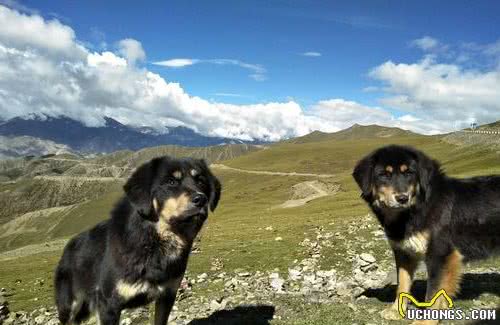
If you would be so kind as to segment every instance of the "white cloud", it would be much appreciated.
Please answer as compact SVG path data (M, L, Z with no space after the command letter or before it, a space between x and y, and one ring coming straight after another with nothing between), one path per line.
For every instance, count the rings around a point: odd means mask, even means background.
M37 15L27 15L0 5L0 20L2 23L0 30L0 38L3 42L12 46L18 49L35 49L43 51L50 51L52 55L76 57L81 57L85 54L85 50L76 42L74 31L69 27L56 20L45 21L43 18Z
M382 103L390 107L408 112L418 118L420 122L434 121L428 129L445 131L449 131L459 127L468 126L471 121L482 123L490 122L500 119L500 91L500 71L496 69L485 71L481 71L470 69L465 69L459 65L438 63L428 57L421 61L413 64L386 62L375 68L371 71L370 76L382 82L385 86L386 96L382 99Z
M498 70L484 71L465 69L458 65L438 63L429 58L413 64L385 62L371 71L370 76L382 84L377 90L387 93L381 103L406 112L398 117L382 107L372 107L341 99L329 99L318 102L306 110L293 100L245 105L237 105L208 100L188 94L180 84L171 82L145 68L139 68L134 63L147 57L140 43L130 39L120 42L118 52L97 51L81 44L71 28L55 20L47 20L35 14L26 15L0 5L0 19L4 24L0 31L0 120L37 113L52 116L67 116L91 126L103 125L105 116L112 117L125 124L136 126L149 126L160 130L166 126L187 126L205 135L244 139L275 140L303 135L316 130L328 132L336 131L356 123L396 126L426 133L444 132L473 121L490 122L500 118L500 75ZM259 80L266 79L267 71L263 66L233 59L183 59L179 58L155 63L169 67L179 67L201 63L234 66L247 70L252 78Z
M172 59L161 61L157 61L152 63L155 65L164 66L164 67L179 68L188 66L193 65L199 62L200 61L196 59L182 58L174 58L176 59Z
M257 81L263 81L267 79L266 75L267 71L262 65L256 64L247 63L239 60L233 59L206 59L178 58L173 59L169 59L169 60L153 62L156 65L174 68L179 68L201 63L206 63L220 65L231 65L240 67L251 71L252 72L249 77Z
M360 124L385 124L392 119L391 114L381 108L364 106L356 102L343 100L344 99L332 99L320 101L312 107L314 115L330 122L335 128L340 129L346 128L353 124L353 121Z
M122 40L118 42L118 52L124 57L125 57L130 64L134 64L138 61L145 61L146 55L141 43L134 39L128 38Z
M429 36L424 36L424 37L417 39L413 40L410 44L413 46L417 47L425 51L428 51L437 48L439 44L438 40Z
M350 126L354 123L365 125L375 124L388 127L398 127L403 129L425 134L432 134L443 133L452 129L446 129L446 126L442 124L442 121L436 121L431 118L423 120L412 115L408 114L398 117L386 110L380 107L375 107L363 105L359 103L342 99L331 99L318 102L318 103L312 107L312 113L331 126L334 131L344 129Z
M206 135L247 139L276 140L305 134L317 129L331 130L331 126L317 117L305 114L301 107L293 101L281 103L274 102L249 105L236 105L214 102L190 95L177 83L169 82L157 74L137 67L129 62L142 56L132 56L130 52L122 53L126 58L112 52L93 52L78 43L72 29L55 21L47 21L36 15L28 16L4 7L0 7L2 19L8 20L8 29L2 28L0 32L0 118L4 119L31 114L45 114L49 116L67 116L91 126L103 125L105 116L112 117L123 123L138 126L150 126L160 130L166 126L184 125ZM236 60L220 59L208 62L214 64L239 66L261 76L267 72L263 67ZM28 30L29 34L19 33L23 29ZM60 36L56 41L48 36Z
M421 120L410 114L405 114L397 119L403 122L415 122Z
M321 57L322 55L321 53L312 51L308 51L310 52L304 52L300 54L300 55L308 57Z
M88 66L93 67L97 67L100 65L108 65L117 67L120 66L124 67L127 66L127 62L128 61L123 58L117 56L111 52L105 51L107 52L97 53L89 53L87 57L87 62Z

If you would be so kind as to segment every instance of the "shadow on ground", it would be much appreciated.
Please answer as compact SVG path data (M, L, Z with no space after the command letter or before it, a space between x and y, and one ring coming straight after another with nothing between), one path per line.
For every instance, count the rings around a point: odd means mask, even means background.
M189 325L212 325L216 324L221 325L269 325L274 316L275 308L274 306L266 305L259 305L253 306L240 306L230 310L223 310L215 312L207 318L197 319L190 322Z
M479 298L483 294L492 294L500 296L500 273L484 273L480 274L472 273L464 274L461 284L461 289L460 294L455 298L458 300L471 300ZM395 300L396 285L391 285L383 288L370 288L364 291L361 295L371 298L375 298L382 302L389 303ZM412 295L419 301L425 301L426 281L424 280L418 280L414 282L412 289ZM500 324L500 319L489 321L477 321L469 324L472 325L487 325ZM500 317L500 307L496 311L497 318Z

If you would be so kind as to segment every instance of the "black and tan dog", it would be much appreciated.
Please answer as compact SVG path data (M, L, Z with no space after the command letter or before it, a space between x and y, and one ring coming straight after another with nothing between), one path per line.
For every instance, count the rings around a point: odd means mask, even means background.
M138 168L124 185L125 195L117 204L111 214L111 218L78 235L67 244L55 274L55 286L56 302L60 321L64 324L79 324L95 311L100 325L118 325L121 311L126 308L134 308L155 301L155 325L165 325L175 300L176 293L186 268L192 243L207 217L209 208L213 211L216 207L220 198L221 184L211 172L203 160L162 157L154 159Z
M394 253L398 275L397 298L400 292L409 292L418 262L424 259L428 273L426 298L428 302L439 290L444 289L448 295L455 295L459 289L462 265L465 261L485 258L495 252L500 252L500 176L488 176L463 179L450 178L445 175L436 161L431 159L421 152L409 147L392 145L378 149L359 161L354 170L353 176L362 191L362 197L370 206L384 229ZM396 297L396 303L381 313L385 319L399 319ZM432 308L444 308L444 298ZM436 322L416 322L420 324L435 324Z

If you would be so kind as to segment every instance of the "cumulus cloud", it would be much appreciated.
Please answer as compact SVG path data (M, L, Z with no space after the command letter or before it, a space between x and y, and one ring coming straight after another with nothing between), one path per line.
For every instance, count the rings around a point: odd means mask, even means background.
M312 108L315 115L325 120L327 120L338 129L343 129L353 124L353 121L360 124L385 124L393 118L390 113L378 107L371 107L362 105L356 102L343 100L344 99L332 99L320 101Z
M474 121L481 123L491 122L500 118L500 91L500 71L496 69L487 71L482 71L471 69L465 69L458 65L439 63L427 57L419 62L410 64L388 61L375 68L370 72L370 76L380 81L385 85L384 89L387 95L382 99L382 103L387 106L408 112L417 117L422 121L433 121L435 125L428 128L436 131L449 131L459 127L467 126Z
M272 102L247 105L237 105L208 100L188 94L180 85L135 64L146 58L146 54L140 42L131 38L120 41L116 52L96 50L79 42L72 29L56 20L47 20L36 14L24 13L0 5L0 20L4 23L0 31L0 119L31 115L65 116L81 121L89 126L103 126L106 115L130 126L150 126L160 131L169 126L187 126L204 135L244 139L274 141L306 134L315 130L333 132L357 123L396 126L424 133L445 132L470 122L490 122L499 118L500 106L500 77L498 69L489 71L466 69L456 64L442 64L428 58L413 64L386 62L370 71L370 76L381 84L377 89L386 94L381 103L405 112L401 114L392 113L383 107L372 107L342 99L329 99L320 101L305 110L292 98L284 102ZM198 59L178 58L154 63L168 67L180 67L202 63L235 66L247 70L253 79L264 80L268 72L263 66L234 59ZM232 96L236 94L219 93L218 96Z
M128 38L122 40L118 42L118 50L121 55L127 59L130 64L135 64L135 62L145 60L146 55L141 43L134 39Z
M206 63L220 65L231 65L240 67L246 69L250 71L249 77L257 81L263 81L267 79L266 75L267 71L262 65L258 64L253 64L234 59L206 59L180 58L168 59L170 60L152 62L153 64L172 68L180 68L197 64L202 63Z
M0 20L8 22L7 27L0 30L0 118L4 119L32 114L43 114L49 116L67 116L81 121L89 126L99 126L105 123L104 117L108 116L128 125L139 126L150 126L160 130L166 126L184 125L206 135L236 138L248 140L257 139L272 141L305 134L317 129L332 130L330 126L319 118L305 113L296 102L268 103L249 105L236 105L214 102L190 95L177 83L167 81L159 75L131 64L143 57L138 43L127 41L120 52L93 52L79 44L72 29L54 20L48 21L37 15L28 15L0 6ZM256 75L262 75L267 71L261 66L230 59L209 60L212 64L241 66Z
M322 56L322 54L318 52L310 51L308 52L304 52L300 54L300 55L308 57L318 57Z
M36 49L40 51L48 52L52 55L68 57L77 57L82 58L85 54L85 49L76 42L74 30L56 20L46 21L41 17L37 15L27 15L0 5L0 20L2 23L2 28L0 28L0 38L5 43L19 50Z
M441 121L436 121L432 119L423 120L410 114L406 114L399 117L381 107L366 106L356 102L342 99L331 99L329 100L320 101L312 107L312 113L323 121L328 123L335 131L349 127L354 123L365 125L375 124L388 127L396 127L424 134L434 134L443 133L450 130L443 126Z

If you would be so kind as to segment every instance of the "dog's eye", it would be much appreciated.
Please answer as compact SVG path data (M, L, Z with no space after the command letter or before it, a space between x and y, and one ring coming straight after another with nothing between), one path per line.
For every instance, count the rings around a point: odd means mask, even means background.
M176 179L172 178L168 178L166 182L167 185L171 186L175 186L179 183L178 182Z
M196 180L197 184L201 185L205 185L205 178L204 178L200 176L200 178L199 176Z

